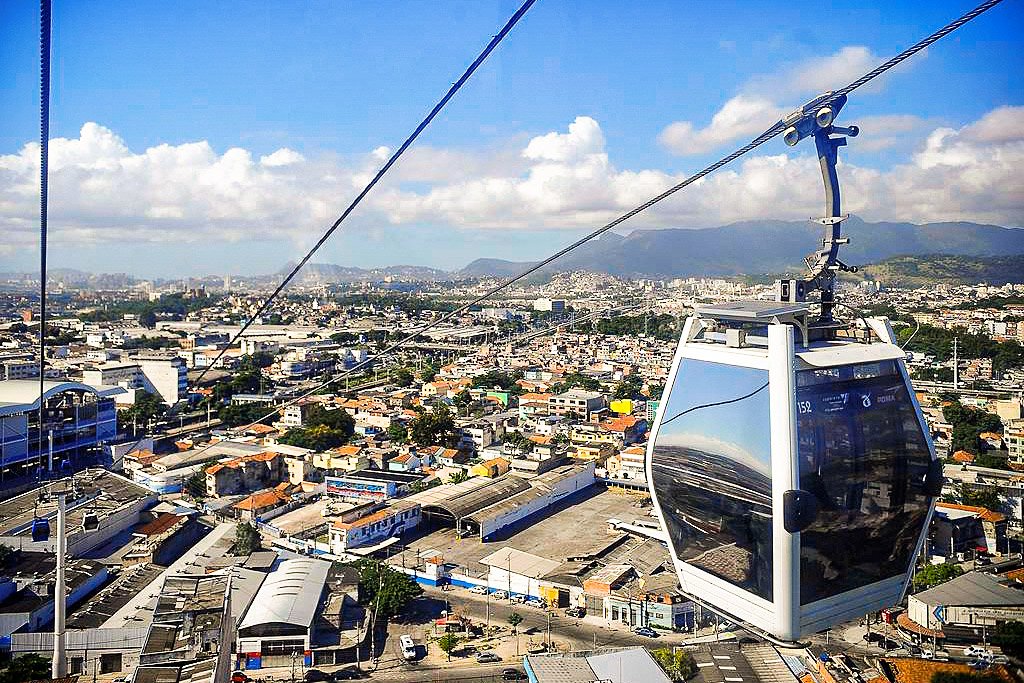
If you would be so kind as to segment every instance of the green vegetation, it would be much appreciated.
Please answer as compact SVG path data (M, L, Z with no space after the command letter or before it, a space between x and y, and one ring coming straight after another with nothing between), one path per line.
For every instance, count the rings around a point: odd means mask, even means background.
M148 349L152 350L176 347L180 347L180 343L178 339L163 337L149 337L145 335L139 338L125 340L121 347L126 350L143 349Z
M550 390L553 393L562 393L570 389L575 388L591 391L600 391L602 387L601 383L597 380L591 377L577 373L570 373L560 382L553 385Z
M36 654L30 654L10 660L4 669L0 670L0 683L22 683L29 681L51 680L51 661Z
M907 350L928 355L941 362L951 360L953 339L958 338L958 354L961 359L976 358L992 358L993 372L1000 374L1009 369L1024 367L1024 347L1018 341L998 342L983 334L971 334L962 329L949 330L922 324L915 335L913 326L901 328L898 333L900 343L903 343L914 334L913 338L907 346Z
M239 522L236 526L234 540L233 554L236 556L244 556L259 550L261 546L261 539L257 530L254 525L248 522Z
M198 500L208 495L206 484L206 470L208 466L204 466L201 470L195 473L184 484L185 492L194 499Z
M239 366L242 371L254 371L271 366L274 361L274 355L265 351L258 351L253 354L242 356L239 360Z
M652 650L651 654L672 681L682 681L697 673L697 667L693 658L689 653L682 649L664 647Z
M643 381L639 376L631 375L624 378L616 387L614 394L614 399L629 399L641 397L641 390L643 386Z
M414 380L413 372L406 368L398 368L391 372L391 379L400 387L407 387L411 386Z
M118 424L125 425L131 423L145 426L150 420L162 415L167 411L167 407L156 394L146 391L142 391L137 394L135 402L132 406L118 412Z
M181 320L187 314L215 304L219 299L207 296L186 299L183 293L162 295L157 301L134 301L122 302L108 306L104 308L79 315L80 320L92 322L105 322L122 320L126 314L133 314L138 316L140 323L147 327L154 327L156 322L160 318L175 320Z
M490 389L499 388L503 390L516 392L519 388L518 381L523 378L522 372L509 373L495 370L476 376L473 380L473 388Z
M262 375L257 369L251 368L243 368L238 372L231 376L228 380L220 382L214 386L213 392L214 398L218 401L223 401L228 399L236 393L252 393L260 391L262 382Z
M291 428L279 439L280 443L320 452L339 447L347 443L349 436L340 430L332 429L324 425L320 425L307 428Z
M634 316L620 316L608 319L601 319L597 321L597 332L601 334L625 336L637 336L645 333L663 341L671 341L676 340L679 334L676 318L668 314L650 315L646 313Z
M920 569L915 573L912 587L915 592L921 591L946 582L963 574L963 570L959 564L949 564L929 565Z
M517 627L522 623L524 619L520 613L514 611L509 614L507 620L512 628L514 634L517 632Z
M438 645L441 649L447 655L448 661L451 661L451 654L456 648L462 640L461 636L452 632L447 632L438 639Z
M455 420L445 405L437 403L430 412L424 412L420 414L409 423L409 431L412 441L420 446L441 445L451 445L456 432Z
M978 456L982 453L982 441L979 435L985 432L1001 433L1003 428L1002 422L998 416L979 409L964 406L957 400L942 408L944 419L952 425L951 447L953 452L962 450Z
M875 264L860 267L864 279L879 280L889 285L913 287L938 283L965 284L985 282L1001 285L1007 283L1024 283L1024 256L982 257L951 255L894 256Z
M982 507L995 512L1001 512L1004 504L995 488L985 486L977 488L968 487L958 484L952 487L952 493L942 496L941 501L949 503Z
M348 565L356 568L359 573L359 582L360 602L365 605L371 605L377 616L390 617L399 613L407 604L421 595L424 591L410 576L392 569L384 562L367 558Z
M468 473L464 470L458 470L450 474L448 479L448 483L453 484L458 484L466 481L470 478Z
M246 403L242 404L232 404L222 407L218 412L218 417L225 426L234 427L261 422L268 425L275 417L277 413L267 416L275 408L265 403Z
M1008 621L996 627L991 638L993 644L998 646L1002 649L1004 653L1016 659L1024 659L1024 622L1020 621Z
M387 433L390 440L396 444L401 445L407 443L409 438L408 429L402 424L394 421L388 428Z

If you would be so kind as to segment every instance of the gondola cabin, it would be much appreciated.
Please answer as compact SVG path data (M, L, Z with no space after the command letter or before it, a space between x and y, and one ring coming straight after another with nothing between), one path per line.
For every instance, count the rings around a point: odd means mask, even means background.
M941 469L904 366L904 354L885 319L869 319L849 336L809 342L808 308L801 303L742 302L699 310L686 322L648 445L647 476L656 508L660 514L683 591L713 609L786 642L901 601L914 560L925 538L934 500L941 488Z

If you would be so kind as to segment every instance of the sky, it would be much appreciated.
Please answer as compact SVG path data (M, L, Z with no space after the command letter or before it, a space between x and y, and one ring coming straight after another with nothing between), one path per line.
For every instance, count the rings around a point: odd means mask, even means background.
M517 3L491 0L436 2L73 2L54 0L49 265L154 277L273 273L310 247L517 8ZM839 88L974 5L957 1L712 2L540 0L314 260L360 267L406 264L458 269L477 257L538 260L725 155L816 94ZM1024 227L1024 58L1021 53L1024 2L1006 1L851 97L838 122L859 125L863 133L841 152L845 208L869 220L963 220ZM0 4L0 272L38 268L38 6L18 0ZM777 139L619 228L705 228L759 217L801 220L821 213L821 187L811 141L791 149Z

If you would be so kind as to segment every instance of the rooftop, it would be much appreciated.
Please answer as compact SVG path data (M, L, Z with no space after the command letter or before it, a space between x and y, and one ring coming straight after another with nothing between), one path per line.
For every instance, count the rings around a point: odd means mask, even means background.
M263 624L276 623L290 624L306 628L311 628L331 566L329 562L311 558L296 558L282 561L274 572L270 573L256 594L244 617L238 625L238 631Z
M996 606L1003 607L1024 606L1024 592L1011 588L1000 582L990 574L972 571L925 591L910 596L928 605L945 605Z

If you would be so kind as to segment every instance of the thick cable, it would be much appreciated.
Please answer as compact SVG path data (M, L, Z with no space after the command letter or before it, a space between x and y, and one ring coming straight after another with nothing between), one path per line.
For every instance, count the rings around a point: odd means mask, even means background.
M265 312L276 298L287 286L320 248L350 215L366 196L413 143L444 107L455 95L525 14L536 0L525 0L519 8L477 57L400 146L352 201L340 216L296 265L262 304L218 354L210 365L202 371L195 381L197 385L206 374L255 321Z
M275 415L280 411L365 367L371 363L390 354L418 336L452 319L514 284L528 277L542 268L647 209L768 141L783 131L786 126L781 119L742 147L656 196L504 282L491 288L481 295L388 346L373 357L362 362L330 378L297 397L283 404L261 418L246 425L240 429L249 428ZM833 98L851 92L998 4L1003 0L989 0L965 14L833 94Z
M39 329L39 383L38 438L39 453L37 459L39 476L42 472L45 381L45 356L47 277L48 181L48 150L49 128L50 87L51 5L50 0L40 0L40 306Z
M763 385L751 392L745 395L722 401L715 402L697 405L682 411L671 417L662 421L661 426L667 425L676 419L692 412L703 409L736 403L754 396L768 387L770 383L766 382Z

